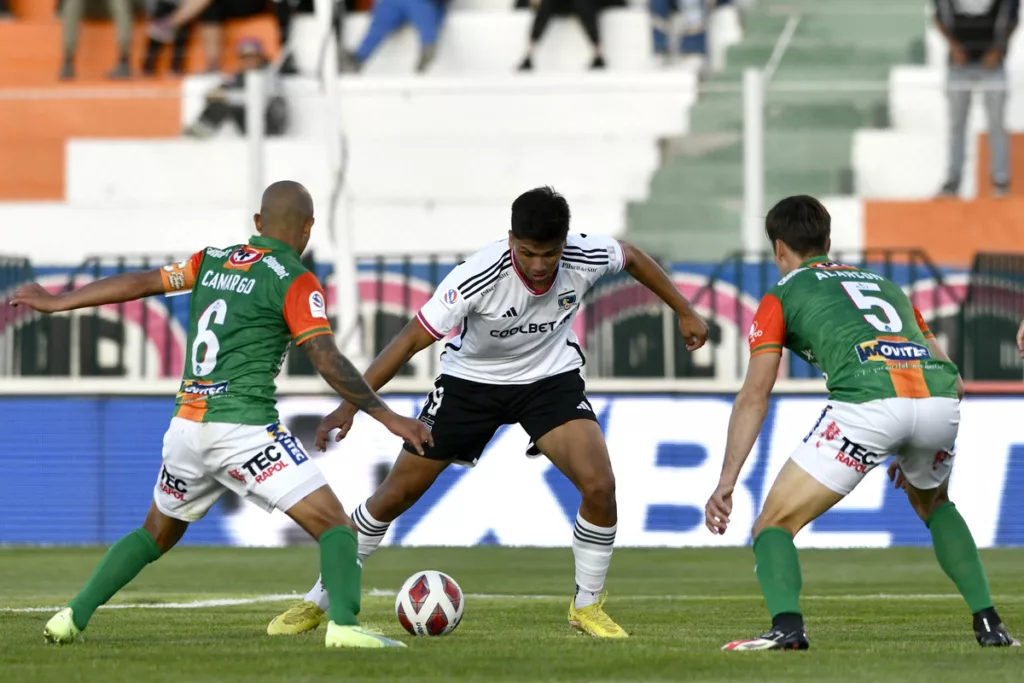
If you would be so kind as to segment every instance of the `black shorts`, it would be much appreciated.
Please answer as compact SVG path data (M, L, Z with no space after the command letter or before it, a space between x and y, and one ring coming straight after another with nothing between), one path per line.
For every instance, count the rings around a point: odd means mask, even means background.
M435 390L428 395L419 419L431 428L435 446L424 446L425 457L438 460L452 460L462 464L474 465L500 426L519 423L532 439L527 454L538 455L534 443L551 430L572 420L583 419L598 421L585 394L585 382L578 371L574 370L523 385L500 385L479 383L443 374L435 382ZM416 451L407 443L404 448L412 453Z

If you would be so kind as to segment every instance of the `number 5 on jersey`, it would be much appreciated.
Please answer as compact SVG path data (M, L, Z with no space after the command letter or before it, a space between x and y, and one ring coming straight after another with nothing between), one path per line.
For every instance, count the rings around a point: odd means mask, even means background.
M218 299L209 305L199 317L196 334L191 351L193 366L193 374L198 377L206 376L213 372L216 366L220 343L214 331L210 329L211 325L223 325L227 314L227 302L223 299Z
M879 308L887 319L883 320L874 314L863 314L864 319L877 330L887 333L900 333L903 328L903 323L896 309L887 301L881 298L864 294L864 292L880 292L881 288L878 284L867 282L856 282L848 281L841 284L854 304L859 310L869 310Z

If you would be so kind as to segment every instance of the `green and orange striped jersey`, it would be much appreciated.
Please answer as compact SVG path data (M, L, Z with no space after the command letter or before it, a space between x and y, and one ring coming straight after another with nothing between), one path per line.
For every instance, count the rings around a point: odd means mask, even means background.
M749 333L751 356L791 349L821 369L825 376L830 399L854 403L892 397L922 398L929 397L956 397L957 369L953 363L933 357L928 342L933 336L920 314L899 286L876 274L850 266L833 263L823 256L808 261L782 279L762 299Z
M185 365L174 416L201 422L222 422L251 425L268 425L277 421L275 381L290 343L300 344L316 336L333 334L327 315L325 297L317 277L303 266L298 253L280 241L257 235L247 244L222 248L206 248L181 263L165 266L161 272L165 291L171 294L192 290Z

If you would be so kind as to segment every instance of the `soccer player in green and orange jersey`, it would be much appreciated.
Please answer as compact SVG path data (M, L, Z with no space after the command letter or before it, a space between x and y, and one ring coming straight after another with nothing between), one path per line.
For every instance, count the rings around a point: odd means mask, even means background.
M797 352L824 371L829 400L813 428L779 473L753 526L755 570L772 619L772 628L758 638L730 642L723 650L801 650L809 648L799 601L802 578L793 536L848 495L872 468L895 455L888 475L905 491L914 509L930 530L938 563L955 584L973 612L975 637L982 646L1017 645L994 610L987 579L971 532L948 496L948 480L954 458L962 384L956 366L949 360L904 292L897 285L873 273L829 261L830 215L813 197L797 196L782 200L767 214L766 231L782 278L762 299L749 334L751 356L744 384L735 401L729 426L725 458L719 485L706 505L706 525L714 534L726 533L732 508L732 491L763 424L784 348Z
M13 303L49 313L133 300L159 294L192 291L185 368L171 424L164 438L163 461L154 490L153 501L143 525L111 546L83 589L45 625L44 638L58 645L73 642L98 608L178 542L191 522L200 520L227 489L269 511L283 511L319 542L324 585L331 597L326 646L372 648L405 646L359 627L361 572L353 523L300 442L279 423L275 403L275 379L290 343L300 346L333 389L420 451L423 443L433 443L428 429L418 421L398 416L385 405L335 345L320 283L300 262L314 221L312 198L301 184L283 180L268 187L254 220L258 234L248 244L202 250L183 262L150 271L116 275L56 296L34 283L16 291Z

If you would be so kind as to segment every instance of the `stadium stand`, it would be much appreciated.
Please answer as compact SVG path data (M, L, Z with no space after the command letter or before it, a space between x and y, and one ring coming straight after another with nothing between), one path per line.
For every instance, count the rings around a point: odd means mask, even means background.
M598 234L622 234L627 203L645 198L648 179L658 165L657 140L687 132L689 108L696 99L699 62L690 61L668 70L658 68L650 50L649 18L642 8L611 9L602 16L608 72L579 79L590 51L580 32L566 21L556 22L538 51L535 74L513 75L528 30L529 12L484 10L481 3L471 0L453 8L435 65L425 78L410 76L416 53L415 33L405 29L373 57L362 76L342 78L340 100L349 156L344 214L355 230L357 253L455 252L473 249L507 222L508 200L525 187L551 183L571 197L578 225ZM4 101L9 136L39 149L38 138L19 130L15 122L51 119L40 130L52 152L27 165L14 163L0 177L0 197L37 203L0 205L0 218L5 220L29 213L49 229L61 231L71 215L86 225L107 226L104 235L129 235L138 228L133 208L161 206L163 211L146 215L147 230L180 235L164 239L170 245L187 233L231 241L244 232L246 167L245 141L230 135L202 143L177 137L179 129L197 114L212 77L192 76L183 80L140 85L163 93L133 92L131 100L80 99L74 108L36 101ZM268 174L301 178L324 208L334 184L325 159L326 109L317 80L308 76L288 79L287 96L292 102L293 131L266 144ZM300 17L293 31L297 62L305 73L315 73L322 38L312 17ZM55 81L49 65L58 64L58 47L35 57L36 85ZM273 31L269 18L259 17L230 27L231 36ZM369 21L366 15L350 15L344 36L349 48L357 44ZM71 235L49 247L75 252L81 247ZM110 59L93 54L96 64L80 71L101 74ZM25 253L34 247L27 241L10 249ZM95 30L82 41L98 40Z

